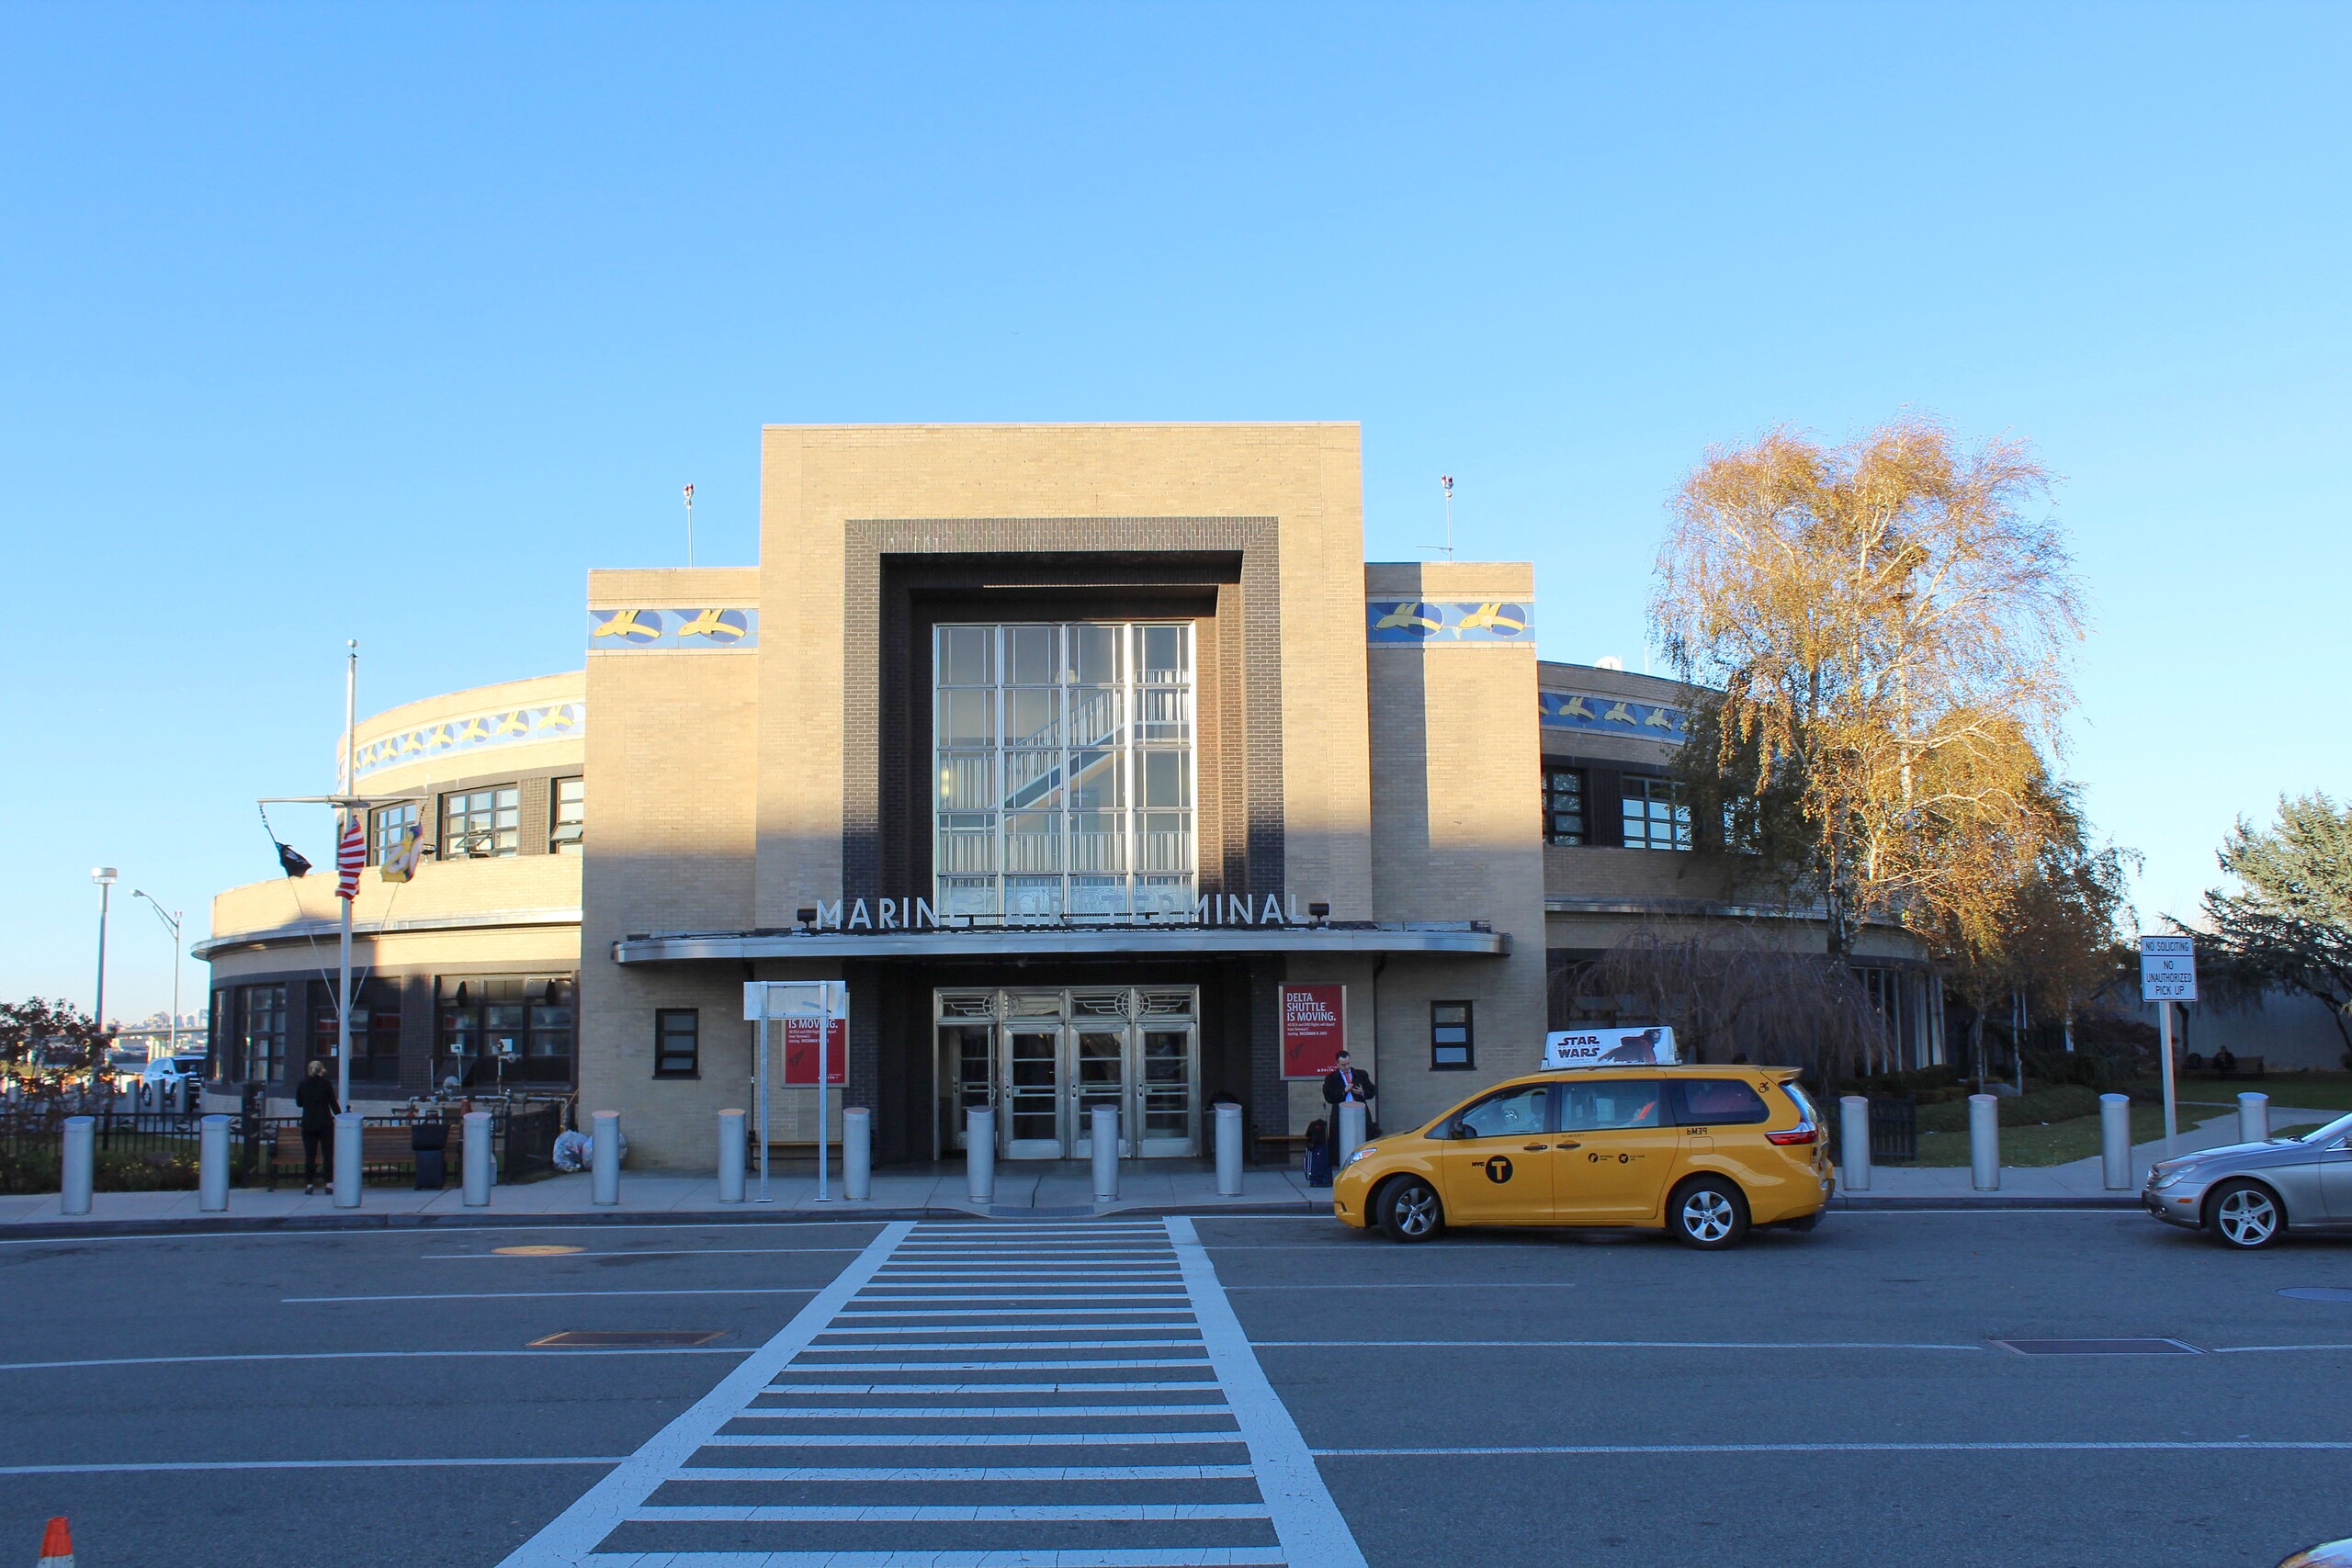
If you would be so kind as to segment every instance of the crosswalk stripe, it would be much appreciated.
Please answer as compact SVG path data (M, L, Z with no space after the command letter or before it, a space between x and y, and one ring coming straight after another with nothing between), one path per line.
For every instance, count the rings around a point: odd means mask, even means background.
M1363 1561L1287 1413L1273 1394L1188 1221L1126 1224L894 1224L732 1374L501 1564L501 1568L1363 1568ZM973 1491L981 1483L1027 1490Z

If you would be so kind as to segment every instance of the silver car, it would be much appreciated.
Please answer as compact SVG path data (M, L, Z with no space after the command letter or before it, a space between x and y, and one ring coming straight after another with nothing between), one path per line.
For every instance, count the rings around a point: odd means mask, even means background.
M2155 1164L2143 1192L2143 1203L2155 1217L2184 1227L2207 1229L2225 1246L2249 1249L2271 1245L2289 1233L2352 1231L2352 1114L2300 1137L2221 1146Z

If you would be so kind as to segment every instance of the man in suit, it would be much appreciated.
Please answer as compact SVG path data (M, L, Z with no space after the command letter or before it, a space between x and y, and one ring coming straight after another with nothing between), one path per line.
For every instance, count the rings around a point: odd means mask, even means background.
M1371 1135L1371 1103L1376 1097L1376 1088L1367 1074L1351 1067L1349 1054L1343 1049L1337 1054L1334 1070L1324 1078L1323 1096L1327 1105L1333 1108L1326 1120L1326 1149L1330 1167L1336 1174L1340 1157L1340 1106L1351 1102L1366 1106L1366 1137Z

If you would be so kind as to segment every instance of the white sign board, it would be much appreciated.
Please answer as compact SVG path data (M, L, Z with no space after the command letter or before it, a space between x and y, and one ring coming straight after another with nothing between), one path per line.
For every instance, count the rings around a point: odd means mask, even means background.
M752 982L744 983L745 1021L833 1019L847 1017L846 985L840 981L783 982Z
M2193 937L2141 937L2140 943L2143 995L2146 1001L2191 1001L2197 998Z
M1671 1028L1660 1025L1639 1029L1615 1028L1563 1031L1547 1032L1543 1065L1545 1069L1633 1065L1676 1065L1679 1061Z

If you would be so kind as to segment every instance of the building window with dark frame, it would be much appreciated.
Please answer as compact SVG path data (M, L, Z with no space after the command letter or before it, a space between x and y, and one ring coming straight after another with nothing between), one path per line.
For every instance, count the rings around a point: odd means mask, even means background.
M401 1005L397 982L374 977L355 982L351 1032L353 1053L350 1077L354 1084L398 1083L400 1078ZM313 1036L311 1058L328 1063L332 1071L339 1041L338 987L325 980L311 980L310 987Z
M1585 773L1577 769L1546 767L1544 773L1544 840L1547 844L1568 846L1583 845L1588 841L1585 811Z
M282 983L238 987L236 1029L233 1042L237 1079L248 1082L269 1080L283 1077L287 1042L288 987Z
M578 855L582 852L584 830L584 777L556 778L551 784L549 849L552 853Z
M407 829L418 821L419 809L416 802L411 801L380 807L370 814L368 862L369 865L382 865L389 854L398 850Z
M655 1014L655 1047L653 1074L657 1077L698 1077L698 1009L657 1009Z
M1690 814L1680 783L1667 779L1626 775L1622 782L1623 845L1627 848L1687 852L1692 848Z
M492 1089L516 1085L570 1084L573 1077L577 987L575 975L493 975L436 977L437 1053L433 1075L436 1083L454 1076L461 1087Z
M514 856L519 852L519 785L502 785L444 795L439 856L442 860Z
M1433 1071L1469 1070L1475 1067L1474 1008L1470 1000L1446 1000L1430 1002L1430 1065Z

